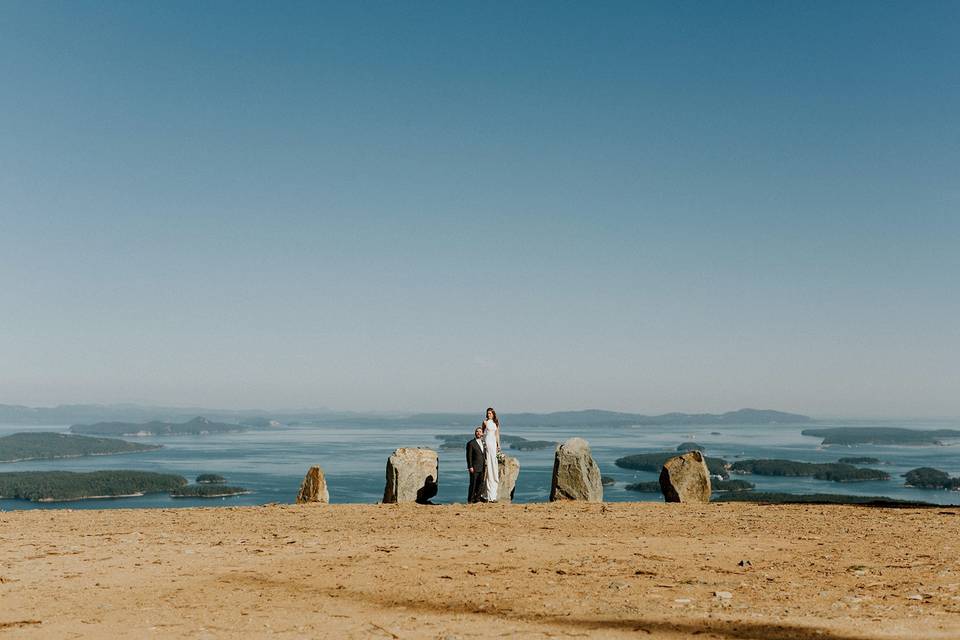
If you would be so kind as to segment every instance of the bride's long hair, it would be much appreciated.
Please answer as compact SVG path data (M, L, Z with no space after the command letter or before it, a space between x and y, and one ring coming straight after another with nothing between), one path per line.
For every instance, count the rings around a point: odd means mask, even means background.
M492 413L493 415L492 419L499 430L500 426L496 412L492 407L488 407L486 411L485 418L487 420L486 416Z

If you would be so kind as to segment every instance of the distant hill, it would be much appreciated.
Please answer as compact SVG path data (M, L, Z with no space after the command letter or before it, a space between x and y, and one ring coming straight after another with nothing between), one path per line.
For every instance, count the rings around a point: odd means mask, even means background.
M705 414L671 413L653 416L598 410L567 411L542 414L533 413L501 414L500 419L504 425L521 426L582 427L603 426L658 425L688 425L799 424L816 422L808 416L771 410L742 409L721 414ZM482 417L478 414L424 413L400 419L404 423L427 425L454 425L475 426L480 423Z
M53 459L138 452L159 449L160 445L150 445L127 442L122 440L45 432L21 432L0 438L0 463L33 460Z
M197 417L189 421L182 423L174 423L155 421L143 423L113 422L104 422L88 425L72 425L69 429L74 433L119 436L158 436L181 435L202 435L243 431L251 428L244 425L220 423L213 422L203 417Z
M475 427L482 419L482 410L475 413L424 413L412 414L361 412L341 412L324 409L266 411L262 410L230 410L201 408L153 407L128 404L116 405L60 405L53 407L33 407L0 404L0 424L47 425L110 423L137 423L158 422L176 424L200 415L216 423L237 424L260 428L299 424L367 425L388 423L402 425ZM649 415L592 409L549 413L504 413L500 418L506 424L517 426L575 427L649 425L796 424L816 422L807 416L771 410L744 409L719 414L697 413L670 413L659 415Z

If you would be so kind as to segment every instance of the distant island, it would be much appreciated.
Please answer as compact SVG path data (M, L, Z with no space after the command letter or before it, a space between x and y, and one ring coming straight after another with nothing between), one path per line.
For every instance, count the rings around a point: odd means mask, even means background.
M891 477L885 472L873 469L859 468L849 464L837 463L810 463L779 459L749 459L737 461L730 465L730 471L734 473L763 475L767 476L810 477L821 480L826 480L838 482L851 482L877 480L887 480Z
M625 456L617 459L615 465L622 468L659 473L667 460L681 455L675 451L664 452L644 453ZM704 457L710 474L726 479L730 476L727 468L729 462L720 458Z
M771 504L821 504L862 505L882 507L922 507L937 506L927 502L902 500L879 496L865 496L838 494L793 494L773 492L751 492L746 491L725 493L711 500L718 502L755 502Z
M823 428L803 429L802 435L822 438L822 445L854 445L863 444L886 445L942 445L945 439L960 439L960 430L947 429L931 430L919 430L889 427L838 427L836 428Z
M711 487L713 492L744 491L748 491L754 489L755 485L749 482L741 480L711 480ZM640 482L626 485L624 489L644 493L661 493L660 485L658 481L650 481L648 482Z
M220 484L225 483L225 479L223 476L216 474L201 474L196 477L195 482L199 484Z
M684 442L677 446L676 449L677 452L698 451L702 452L706 450L703 446L693 442Z
M214 498L229 497L239 495L248 494L252 492L246 488L229 486L217 483L215 484L203 484L189 485L177 488L170 492L170 496L174 498Z
M156 450L161 446L133 443L122 440L47 432L19 432L0 438L0 463L8 463L35 460L46 460L98 455L108 455Z
M187 480L179 475L123 470L107 470L90 472L44 471L0 472L0 498L27 500L37 502L52 502L102 498L132 497L151 493L170 492L187 484Z
M556 447L556 441L536 440L529 440L519 436L501 435L501 447L516 450L536 450ZM441 434L434 436L438 439L443 441L440 446L441 449L461 449L465 448L467 442L475 437L473 434Z
M858 464L878 464L881 462L878 458L866 456L861 456L859 457L847 457L841 458L837 461L840 463L857 465Z
M960 490L960 477L956 478L951 478L946 472L936 469L928 467L922 467L911 470L904 475L907 486L925 489L937 489Z
M89 425L72 425L69 430L74 433L133 437L152 436L193 435L202 435L238 432L248 430L249 426L237 424L215 423L203 417L197 417L186 422L178 423L155 421L144 423L110 422L102 422Z

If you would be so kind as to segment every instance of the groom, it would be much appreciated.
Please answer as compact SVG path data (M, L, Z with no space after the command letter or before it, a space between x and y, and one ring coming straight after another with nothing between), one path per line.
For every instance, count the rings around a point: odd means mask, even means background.
M485 461L485 452L483 442L483 432L480 426L475 431L475 438L469 441L466 446L466 456L469 475L469 485L467 503L473 503L481 501L481 493L484 481Z

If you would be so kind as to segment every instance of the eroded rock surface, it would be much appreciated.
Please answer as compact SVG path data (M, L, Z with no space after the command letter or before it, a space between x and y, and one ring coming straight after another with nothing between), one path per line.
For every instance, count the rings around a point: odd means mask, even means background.
M320 466L316 465L309 469L303 481L296 499L297 504L309 503L313 502L322 503L329 503L329 493L323 470Z
M520 469L520 464L517 458L509 456L505 456L499 466L499 475L498 502L512 502L514 492Z
M600 470L592 456L589 445L585 439L574 437L557 446L555 453L555 460L550 498L551 501L564 500L576 500L594 502L602 502L603 492Z
M698 451L692 451L670 459L665 462L659 478L660 487L666 502L701 503L709 502L712 490L709 473L703 454Z
M425 448L399 448L389 457L386 468L386 482L382 503L415 502L425 504L438 493L438 455L435 451Z

